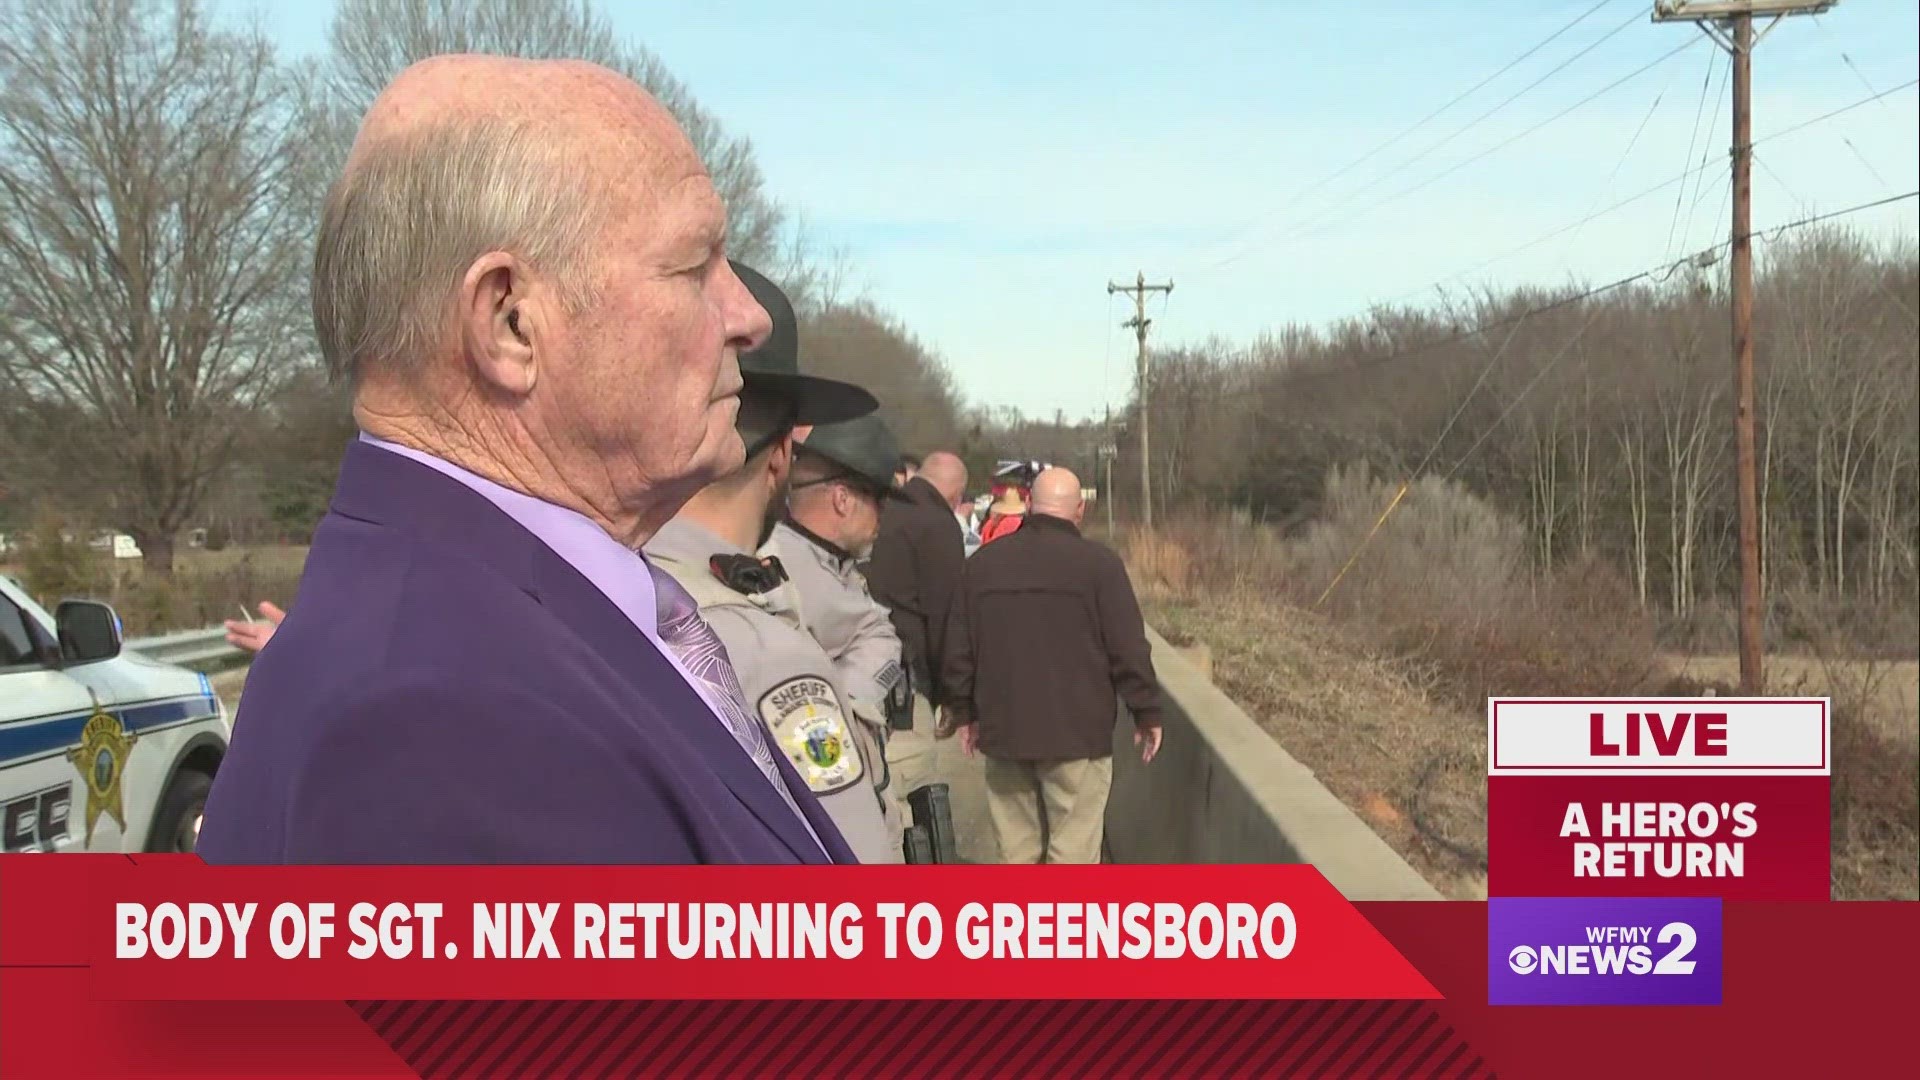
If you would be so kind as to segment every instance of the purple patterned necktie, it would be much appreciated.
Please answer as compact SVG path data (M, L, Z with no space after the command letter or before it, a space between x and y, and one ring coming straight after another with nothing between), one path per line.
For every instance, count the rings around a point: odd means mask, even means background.
M735 672L722 641L700 615L696 601L670 574L649 563L648 567L654 580L659 638L670 648L689 672L708 690L718 713L733 736L819 845L820 839L781 777L767 733L749 712Z

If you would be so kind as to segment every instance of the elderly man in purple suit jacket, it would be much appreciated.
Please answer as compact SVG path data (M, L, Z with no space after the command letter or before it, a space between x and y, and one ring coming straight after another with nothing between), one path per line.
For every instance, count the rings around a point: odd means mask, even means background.
M737 358L768 334L769 319L724 258L725 212L692 146L665 109L629 80L590 64L463 56L429 59L403 72L370 109L321 220L312 293L318 339L332 372L352 381L361 438L347 450L330 510L316 532L296 604L254 666L231 746L209 798L197 851L214 863L852 863L842 837L746 708L712 632L636 550L694 493L745 460L734 422L742 383Z

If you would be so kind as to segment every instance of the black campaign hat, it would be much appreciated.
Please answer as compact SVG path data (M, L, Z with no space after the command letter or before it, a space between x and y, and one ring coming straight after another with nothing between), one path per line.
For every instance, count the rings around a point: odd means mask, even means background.
M729 264L772 319L772 332L760 347L739 357L745 391L773 395L791 402L795 410L794 423L800 425L835 423L865 415L878 408L878 402L869 392L853 384L800 373L797 319L787 296L764 275L734 260Z
M842 467L880 495L903 498L893 484L893 476L900 459L900 448L895 436L877 414L868 414L851 420L816 426L800 446L802 453L822 457Z

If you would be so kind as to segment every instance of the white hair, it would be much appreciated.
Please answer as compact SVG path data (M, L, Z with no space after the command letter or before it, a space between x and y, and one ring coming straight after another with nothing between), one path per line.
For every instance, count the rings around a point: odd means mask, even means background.
M355 149L355 158L328 194L317 239L312 291L315 331L330 374L357 383L373 365L388 364L401 373L414 373L445 332L455 291L474 260L491 251L506 251L557 282L563 305L573 314L594 303L598 276L590 245L602 228L607 201L564 137L550 129L543 134L525 121L472 115L448 117Z

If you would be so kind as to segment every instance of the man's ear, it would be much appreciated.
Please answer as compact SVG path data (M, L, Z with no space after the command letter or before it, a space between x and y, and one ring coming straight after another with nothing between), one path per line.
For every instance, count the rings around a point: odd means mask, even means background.
M542 302L531 293L531 281L524 265L511 254L495 251L481 256L467 270L458 299L461 336L467 358L483 383L517 398L531 393L538 379L540 358L537 348L546 320Z
M788 479L792 471L795 443L793 432L791 428L772 444L768 458L769 477L776 487Z

